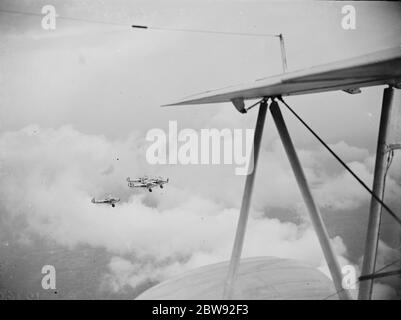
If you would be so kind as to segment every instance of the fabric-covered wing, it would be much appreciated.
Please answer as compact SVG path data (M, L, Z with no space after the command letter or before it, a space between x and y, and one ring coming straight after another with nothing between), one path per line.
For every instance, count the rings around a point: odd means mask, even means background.
M147 184L143 183L136 183L138 184L133 184L134 187L147 187Z
M339 90L345 90L376 85L389 84L396 86L400 86L401 82L401 47L397 47L354 58L294 72L286 73L276 76L261 79L249 84L224 88L219 90L209 91L196 95L168 105L168 106L177 105L200 104L211 103L228 102L238 98L243 100L282 95L283 96Z

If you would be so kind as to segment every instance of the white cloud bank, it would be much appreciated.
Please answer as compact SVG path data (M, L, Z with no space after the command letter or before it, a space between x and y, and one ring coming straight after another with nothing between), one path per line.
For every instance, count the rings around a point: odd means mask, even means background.
M5 133L0 136L0 182L1 220L11 222L17 219L24 219L23 227L12 231L25 239L28 234L39 235L71 248L81 244L105 248L115 255L109 263L110 273L103 278L108 287L115 291L121 290L125 285L136 286L147 280L160 281L174 274L203 265L228 259L231 251L243 182L230 170L220 167L186 168L174 166L150 167L144 160L146 141L135 133L123 140L109 140L102 136L82 134L68 125L57 129L45 129L32 125L18 131ZM328 273L317 239L306 217L300 225L266 218L265 211L273 207L294 210L302 214L304 210L289 167L278 142L273 142L273 148L262 150L260 166L260 176L269 177L269 184L260 178L256 183L263 186L256 189L253 211L249 223L243 256L254 256L267 255L304 260ZM327 172L317 164L322 159L321 150L299 152L301 159L321 206L335 206L343 210L359 206L367 198L343 171L336 174ZM145 173L169 175L172 182L166 188L151 193L129 190L125 180L126 176L138 176ZM371 164L367 153L342 143L338 146L345 153L349 151L356 157L348 159L355 170L369 181ZM115 207L91 204L91 196L101 196L107 193L122 197L122 202ZM348 264L346 248L341 238L335 237L333 244L342 264ZM379 296L391 294L384 283L379 291ZM400 188L393 180L389 179L391 186Z

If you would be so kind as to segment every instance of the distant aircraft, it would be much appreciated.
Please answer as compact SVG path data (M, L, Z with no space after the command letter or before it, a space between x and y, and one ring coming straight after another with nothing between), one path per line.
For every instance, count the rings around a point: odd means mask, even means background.
M120 198L116 198L111 196L107 196L105 199L101 199L97 200L94 198L92 198L91 202L97 204L110 204L113 208L115 207L115 203L120 201Z
M129 182L133 182L131 183L138 182L143 183L147 180L149 179L148 176L145 175L145 176L138 178L133 179L131 180L128 176L127 181Z
M159 188L163 188L163 184L165 184L169 182L169 178L165 179L163 179L163 178L159 176L160 177L156 177L151 179L149 179L158 185L161 187Z
M163 189L163 185L169 182L169 178L165 179L161 177L150 178L146 176L134 179L131 180L128 176L127 180L128 182L128 186L131 188L147 188L151 193L153 188L158 186Z

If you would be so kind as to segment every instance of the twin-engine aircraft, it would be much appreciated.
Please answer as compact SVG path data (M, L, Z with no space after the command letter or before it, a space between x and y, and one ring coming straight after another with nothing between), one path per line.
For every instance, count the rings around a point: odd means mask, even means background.
M128 176L127 180L128 182L128 186L132 188L147 188L151 193L153 188L158 186L163 189L163 185L169 182L169 178L165 179L159 176L159 177L150 178L146 176L144 176L139 178L133 179L131 180ZM108 204L112 206L114 209L116 203L120 201L120 198L114 197L110 195L103 199L96 199L94 196L91 200L92 203L97 204Z
M92 203L99 204L110 204L113 208L115 207L115 203L120 201L120 198L112 197L113 196L108 196L104 199L100 199L96 200L95 198L92 198Z
M128 176L127 180L129 188L147 188L151 193L153 188L158 186L163 189L163 185L169 182L169 178L165 179L161 177L150 178L146 176L134 179L131 180Z

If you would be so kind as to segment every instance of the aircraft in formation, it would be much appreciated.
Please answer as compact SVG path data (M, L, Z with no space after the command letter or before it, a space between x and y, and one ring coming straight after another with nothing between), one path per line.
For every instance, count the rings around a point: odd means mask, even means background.
M110 204L113 208L115 207L115 203L120 201L120 198L109 196L107 196L107 197L103 199L99 199L97 200L94 198L91 199L92 203L99 204Z
M165 179L164 178L159 176L160 177L150 178L146 176L134 179L131 180L128 176L127 180L129 188L147 188L151 193L153 188L158 186L163 189L163 185L169 182L169 178Z
M169 178L165 179L164 178L159 176L159 177L150 178L146 176L142 176L144 177L136 178L131 180L129 177L127 179L129 188L147 188L151 193L153 188L158 186L163 189L163 185L169 182ZM91 202L95 204L110 204L114 209L116 203L120 201L120 198L114 197L110 195L103 199L100 199L92 198Z

